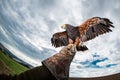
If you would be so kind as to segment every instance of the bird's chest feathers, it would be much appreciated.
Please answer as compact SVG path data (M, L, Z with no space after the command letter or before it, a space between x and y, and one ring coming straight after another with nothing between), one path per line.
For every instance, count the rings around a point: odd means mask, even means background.
M75 27L67 27L67 29L66 29L68 37L72 39L73 40L77 39L76 38L76 37L80 37L80 35L78 29Z

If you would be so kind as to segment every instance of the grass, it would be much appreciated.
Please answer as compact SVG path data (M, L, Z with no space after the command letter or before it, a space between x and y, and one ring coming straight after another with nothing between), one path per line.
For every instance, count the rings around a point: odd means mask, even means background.
M27 69L28 71L28 68L20 64L9 57L8 55L4 54L5 53L0 51L0 63L3 67L3 69L7 69L11 72L8 72L12 74L12 75L19 74L22 72L26 71ZM4 64L4 65L3 66L3 64ZM1 69L1 71L2 71L2 70Z

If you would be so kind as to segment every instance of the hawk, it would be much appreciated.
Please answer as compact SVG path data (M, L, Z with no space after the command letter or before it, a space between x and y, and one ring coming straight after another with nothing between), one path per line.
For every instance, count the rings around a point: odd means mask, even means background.
M76 45L76 49L79 51L84 51L89 49L84 45L82 44L85 42L95 38L96 37L103 34L110 32L112 32L111 27L114 28L113 23L107 18L95 17L93 17L89 19L84 22L80 25L78 26L74 26L70 24L65 24L60 27L66 30L62 32L58 32L54 34L53 35L51 39L51 42L54 47L58 47L65 46L69 44L73 44Z

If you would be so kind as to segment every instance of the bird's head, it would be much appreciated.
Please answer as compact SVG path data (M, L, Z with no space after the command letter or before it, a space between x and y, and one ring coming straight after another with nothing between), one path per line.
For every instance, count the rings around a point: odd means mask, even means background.
M63 29L65 29L69 26L73 26L69 24L64 24L60 27Z

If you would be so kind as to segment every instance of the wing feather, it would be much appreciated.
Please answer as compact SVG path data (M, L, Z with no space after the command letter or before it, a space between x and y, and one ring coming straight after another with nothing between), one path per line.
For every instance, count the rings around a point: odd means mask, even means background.
M68 45L68 37L66 31L62 32L55 33L52 37L51 40L52 45L55 47L65 46Z
M108 19L106 18L94 17L90 19L89 19L81 25L78 27L79 33L80 31L81 38L83 42L90 40L96 37L96 36L104 34L108 32L112 32L113 31L109 28L113 27L114 29L113 23Z

